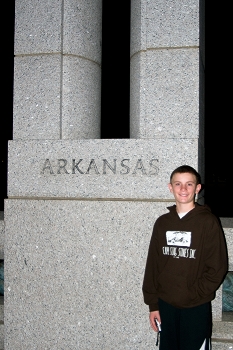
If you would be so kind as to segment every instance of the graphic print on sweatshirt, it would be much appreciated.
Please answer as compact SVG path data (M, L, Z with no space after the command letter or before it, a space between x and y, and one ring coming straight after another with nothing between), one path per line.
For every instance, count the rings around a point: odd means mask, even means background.
M191 244L191 236L192 236L191 232L181 231L167 231L166 233L166 237L167 245L169 246L163 247L162 246L163 254L166 255L170 255L174 257L175 258L179 258L181 257L186 258L190 258L195 259L195 255L196 249L191 249L189 248Z
M171 245L182 246L190 247L191 241L191 232L181 231L167 231L166 234L167 245Z

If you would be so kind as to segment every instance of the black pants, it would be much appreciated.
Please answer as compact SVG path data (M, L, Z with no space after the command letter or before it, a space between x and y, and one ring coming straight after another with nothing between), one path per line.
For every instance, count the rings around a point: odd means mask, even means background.
M211 336L211 327L212 323L211 310L211 302L207 303L191 308L180 309L174 307L160 299L159 302L159 308L161 320L161 324L160 343L159 350L199 350L206 338L206 350L209 350L209 340Z

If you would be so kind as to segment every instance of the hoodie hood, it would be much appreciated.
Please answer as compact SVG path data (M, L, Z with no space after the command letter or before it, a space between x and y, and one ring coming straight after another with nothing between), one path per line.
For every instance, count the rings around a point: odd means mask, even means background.
M209 206L205 204L206 205L201 205L197 203L195 203L195 208L191 209L182 219L183 220L189 219L193 217L194 216L198 215L202 213L211 213L211 210ZM170 211L171 215L172 214L178 217L179 217L176 210L176 205L173 205L166 208Z

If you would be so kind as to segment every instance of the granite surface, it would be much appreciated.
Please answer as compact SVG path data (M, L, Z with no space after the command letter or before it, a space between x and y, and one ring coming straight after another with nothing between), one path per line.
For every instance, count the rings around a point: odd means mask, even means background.
M160 138L199 138L199 50L195 48L186 49L180 48L172 50L163 49L144 51L134 56L131 60L130 125L130 132L131 138L151 138L155 139Z
M29 2L25 0L15 0L15 55L50 53L57 53L70 54L86 58L95 62L101 63L101 46L102 4L101 0L83 0L78 2L74 0L64 1L56 0L56 2L32 0Z
M1 321L0 323L0 350L3 350L4 348L4 325Z
M212 302L212 314L213 320L217 321L221 321L222 319L222 284L216 292L216 295L214 300Z
M216 320L213 324L212 337L214 338L218 338L223 339L223 336L225 339L232 340L233 342L233 322L227 322L221 321L223 322L216 322Z
M179 1L181 0L171 0L165 1L161 0L157 1L137 0L131 2L131 56L136 52L150 48L199 46L199 1L195 0Z
M14 70L14 105L13 128L13 139L60 139L60 117L61 97L60 93L61 87L60 83L61 75L61 54L54 55L28 56L15 57Z
M227 228L233 228L233 218L221 217L220 219L222 226L224 229Z
M49 140L39 141L9 141L8 176L8 197L22 197L73 198L103 198L117 199L174 200L167 186L172 171L178 166L185 163L197 168L197 155L198 149L197 140L189 139L146 140L124 139L113 139L109 140L73 140L53 141Z
M154 347L156 335L150 328L148 317L148 307L144 304L141 289L149 242L154 221L158 216L167 211L166 206L170 203L162 203L111 201L7 200L5 204L5 216L7 240L5 244L5 321L5 349L9 350L22 348L26 350L37 349L71 350L78 349L117 349L121 350L134 349L147 349ZM133 308L136 322L131 322Z
M49 1L41 1L33 0L29 1L25 0L16 0L15 3L15 46L14 44L15 55L26 54L61 52L61 42L62 10L63 0Z
M199 90L204 86L200 83L199 26L199 0L189 0L185 3L179 0L159 1L134 0L131 5L131 36L130 111L130 138L178 138L199 138L200 144L204 145L203 134L200 130L200 125L203 125L203 111L199 107L199 100L202 106L203 92ZM199 161L203 162L203 153L199 153Z
M62 112L61 135L61 139L96 139L100 138L100 125L101 103L101 70L100 65L88 60L74 56L64 56L63 61L62 103Z
M140 54L136 55L131 58L130 67L130 138L141 138L145 137L146 128L144 126L144 121L146 120L147 108L146 104L147 102L146 97L146 93L148 90L146 83L146 59L143 59L143 55L145 58L148 54L145 52L144 54Z
M14 90L14 106L13 139L73 139L100 138L101 72L101 42L102 20L102 4L101 0L75 1L57 1L56 4L51 2L33 0L29 3L24 0L16 1L15 39Z
M99 64L101 64L101 52L102 30L102 0L79 0L78 2L75 0L70 0L68 1L64 1L63 18L64 29L63 32L63 52L66 54L70 54L86 58Z
M229 261L229 271L233 271L233 228L224 228L224 231L226 239L228 251Z
M0 321L4 321L4 296L1 296L0 294Z
M20 56L15 58L14 92L14 105L13 138L16 139L74 139L100 138L100 89L101 71L100 66L93 62L85 59L73 56L65 56L62 58L60 54L52 55L30 56Z
M146 37L147 33L146 18L147 14L146 7L146 3L140 0L134 0L132 1L131 2L131 15L130 42L130 56L131 56L136 52L138 52L142 50L146 50L147 46L146 45Z
M216 340L215 338L212 342L212 350L232 350L233 348L233 342L232 342L225 340L226 341L219 339L221 340L216 341Z
M0 215L0 259L3 259L4 257L4 240L5 224L3 219L3 215ZM2 211L1 213L3 213Z

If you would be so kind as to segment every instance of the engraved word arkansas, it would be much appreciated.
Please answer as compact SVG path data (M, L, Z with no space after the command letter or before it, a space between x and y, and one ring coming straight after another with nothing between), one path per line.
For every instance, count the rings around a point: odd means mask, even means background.
M60 174L78 174L101 175L112 174L121 175L125 175L129 174L134 175L158 175L159 170L158 163L158 159L152 159L148 161L140 159L132 160L126 158L121 160L113 159L111 161L106 159L92 159L88 160L80 159L73 159L69 161L66 159L59 159L55 160L46 159L42 167L41 174L49 174L53 175Z

